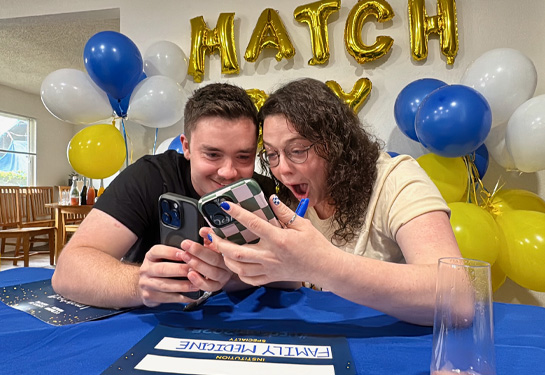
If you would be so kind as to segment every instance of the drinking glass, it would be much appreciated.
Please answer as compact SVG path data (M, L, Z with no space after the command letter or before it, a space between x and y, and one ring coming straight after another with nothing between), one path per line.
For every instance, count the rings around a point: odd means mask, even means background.
M69 191L67 190L63 190L61 193L61 199L60 204L63 205L68 205L70 201L69 196Z
M450 374L483 375L496 375L493 323L493 311L490 264L484 261L462 258L440 258L438 264L435 310L433 332L432 357L430 371L432 375Z

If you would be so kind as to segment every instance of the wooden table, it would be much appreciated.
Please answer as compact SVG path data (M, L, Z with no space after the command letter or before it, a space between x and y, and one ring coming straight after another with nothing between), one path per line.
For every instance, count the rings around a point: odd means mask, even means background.
M46 203L45 206L51 208L55 210L55 226L56 230L55 241L55 263L56 263L63 246L63 236L65 223L64 219L64 215L67 214L87 215L93 207L92 205L79 205L75 206L66 204L54 203Z

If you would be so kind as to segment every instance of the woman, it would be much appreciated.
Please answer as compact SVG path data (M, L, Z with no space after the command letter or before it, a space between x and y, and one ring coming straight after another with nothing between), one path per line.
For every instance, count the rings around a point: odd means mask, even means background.
M224 255L225 264L246 283L258 286L277 281L304 281L360 304L365 305L412 323L427 325L432 324L435 296L437 262L440 257L461 256L449 222L449 209L436 187L413 159L406 155L393 158L379 151L379 145L363 128L356 114L323 83L312 79L303 79L286 84L269 97L260 111L260 118L263 122L264 149L261 154L262 161L280 184L279 197L271 196L271 205L285 228L277 228L235 205L223 204L228 213L262 238L256 245L240 246L219 238L209 230L204 230L214 247ZM296 218L289 207L305 197L309 199L308 219Z

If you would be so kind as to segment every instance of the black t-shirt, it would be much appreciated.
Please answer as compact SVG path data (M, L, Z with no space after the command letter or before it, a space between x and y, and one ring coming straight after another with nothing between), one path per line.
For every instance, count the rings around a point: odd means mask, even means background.
M138 239L124 257L127 262L141 263L147 251L154 245L160 243L160 223L158 203L159 196L164 193L169 192L197 199L200 197L192 186L190 175L190 162L181 154L173 150L169 150L159 155L146 155L129 166L113 180L97 201L94 207L108 214L118 220L136 235ZM253 177L260 185L266 197L274 193L274 185L271 179L255 173Z

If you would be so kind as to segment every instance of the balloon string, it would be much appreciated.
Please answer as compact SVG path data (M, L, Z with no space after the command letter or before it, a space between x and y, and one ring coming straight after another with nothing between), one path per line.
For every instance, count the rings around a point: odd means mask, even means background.
M479 175L475 165L474 160L471 155L467 155L462 158L466 167L468 179L467 184L467 194L466 203L473 203L478 205L478 200L477 191L478 187L477 180L480 182L478 178Z
M153 147L152 152L153 155L155 155L156 149L157 140L158 136L158 128L156 128L155 131L155 135Z
M464 156L463 159L466 165L468 172L468 191L467 204L472 202L486 210L495 216L498 216L501 212L501 210L497 203L494 203L495 195L502 189L504 185L501 181L501 175L499 178L491 194L487 189L480 178L479 172L475 164L475 153ZM477 194L478 190L480 194Z
M132 164L133 162L134 146L131 138L128 132L127 133L127 139L129 140L130 146L130 159L129 164Z
M477 167L475 163L475 153L462 157L466 165L468 177L467 204L472 202L483 207L488 207L488 203L491 195L486 188L480 178L480 175Z
M498 192L502 189L505 184L502 180L502 177L500 176L497 181L492 193L486 192L484 199L483 197L483 202L482 207L489 211L489 212L495 216L501 215L501 209L497 203L493 203L495 197Z
M128 167L129 163L128 151L127 136L123 117L122 119L121 117L121 121L123 133L125 143L126 151L126 157L125 162L126 167Z
M123 112L121 104L121 100L119 98L117 101L118 111L120 112L115 111L115 113L123 114Z

